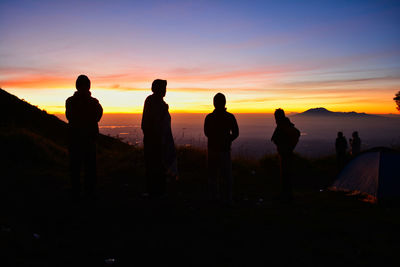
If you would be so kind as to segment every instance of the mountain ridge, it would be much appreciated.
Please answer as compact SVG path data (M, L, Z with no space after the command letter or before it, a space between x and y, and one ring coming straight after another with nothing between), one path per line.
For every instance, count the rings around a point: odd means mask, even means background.
M312 108L300 113L293 115L296 116L311 116L332 117L348 117L369 118L387 118L383 116L382 116L364 113L365 112L359 113L354 111L348 112L334 112L322 107L317 107L319 108Z

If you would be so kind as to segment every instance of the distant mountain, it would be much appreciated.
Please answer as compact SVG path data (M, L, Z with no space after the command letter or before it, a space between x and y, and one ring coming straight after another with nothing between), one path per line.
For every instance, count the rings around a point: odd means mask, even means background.
M384 117L376 115L369 114L363 113L358 113L353 111L351 112L333 112L321 107L317 108L313 108L301 113L299 113L293 116L312 116L333 117L346 117L348 118L352 117L367 118L384 118Z

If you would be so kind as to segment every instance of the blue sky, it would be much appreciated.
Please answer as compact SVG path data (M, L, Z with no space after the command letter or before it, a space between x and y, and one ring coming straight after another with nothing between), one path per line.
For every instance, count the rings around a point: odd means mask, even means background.
M400 85L400 1L0 1L0 86L27 98L39 101L39 105L51 110L58 105L56 96L50 99L39 97L40 90L59 90L60 98L65 97L67 89L79 73L87 73L99 90L114 90L117 96L123 91L130 96L148 88L153 78L167 78L172 91L188 93L202 101L217 91L229 93L238 104L233 109L255 112L268 111L281 99L290 99L299 95L308 100L300 102L289 101L287 108L295 110L308 107L328 98L327 105L334 109L349 109L354 107L342 103L343 97L347 97L350 103L361 103L356 109L390 112L396 108L383 108L390 103L388 99ZM171 98L178 110L202 110L200 103L186 106L175 98ZM249 103L249 99L259 99L256 110ZM118 96L109 110L118 110ZM370 101L380 100L380 106ZM332 90L342 93L335 96ZM359 100L355 95L363 95Z

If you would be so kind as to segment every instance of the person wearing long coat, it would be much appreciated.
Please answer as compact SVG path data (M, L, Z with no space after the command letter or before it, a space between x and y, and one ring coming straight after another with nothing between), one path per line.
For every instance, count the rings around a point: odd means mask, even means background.
M144 104L141 126L144 136L143 142L144 144L144 150L146 174L146 183L147 193L152 197L160 197L166 194L166 182L167 174L173 176L177 176L176 159L176 154L174 142L171 129L171 118L168 105L163 99L166 93L167 81L158 79L153 81L152 86L152 90L153 94L147 97Z

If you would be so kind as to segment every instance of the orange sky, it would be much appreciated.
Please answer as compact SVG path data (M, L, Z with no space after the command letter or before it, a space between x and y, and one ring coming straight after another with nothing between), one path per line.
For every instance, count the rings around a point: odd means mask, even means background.
M282 68L276 70L260 69L228 71L208 74L197 69L191 70L176 70L169 73L163 71L158 77L168 79L168 88L165 100L170 106L170 112L206 113L213 109L212 104L212 99L215 93L222 92L227 96L227 106L230 111L244 113L270 113L279 107L291 112L301 112L310 108L323 107L333 111L352 111L378 114L397 113L393 97L397 90L400 79L396 77L374 78L336 78L334 73L320 73L314 70L311 71L313 78L309 79L310 71L287 69ZM3 79L0 84L3 88L35 105L52 113L63 113L65 99L73 94L75 78L78 74L65 76L55 74L44 75L37 71L18 69L11 69L7 71L3 70ZM105 75L94 72L90 76L92 83L92 95L102 103L105 113L138 113L142 111L142 106L146 96L150 94L151 74L144 71L133 74L128 73Z
M329 81L317 83L304 82L284 83L281 77L270 78L270 84L265 85L265 89L257 89L254 83L249 83L245 74L237 76L237 82L230 88L223 86L227 79L223 78L206 82L192 83L201 85L197 88L185 88L187 78L172 80L168 80L168 88L165 100L169 104L171 112L207 113L212 110L212 98L216 92L223 92L227 98L227 106L230 111L240 113L270 113L279 107L291 112L301 112L310 108L323 107L333 111L352 111L378 114L391 113L397 113L393 97L398 88L396 80L391 80ZM65 99L74 93L74 78L34 76L28 78L2 83L3 88L35 105L52 113L63 113ZM144 99L151 93L149 89L152 82L129 82L113 77L114 85L102 77L93 76L92 81L92 95L102 103L105 113L136 113L141 112ZM248 87L240 87L241 82L248 85Z

